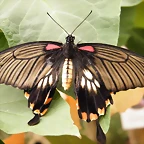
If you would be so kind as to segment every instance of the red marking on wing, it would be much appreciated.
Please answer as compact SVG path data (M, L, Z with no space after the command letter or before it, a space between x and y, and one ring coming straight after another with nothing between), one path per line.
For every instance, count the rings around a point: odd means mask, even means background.
M84 47L79 47L80 50L89 51L90 52L94 52L94 48L91 46L82 46Z
M46 50L51 50L61 48L60 46L53 44L49 44L46 46Z

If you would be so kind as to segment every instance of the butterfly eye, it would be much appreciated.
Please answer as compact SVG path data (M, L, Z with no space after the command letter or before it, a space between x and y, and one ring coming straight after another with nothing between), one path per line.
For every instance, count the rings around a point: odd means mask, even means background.
M94 48L91 46L82 46L84 47L79 47L80 50L91 52L94 52Z
M53 44L49 44L46 46L46 50L50 50L62 48L60 46Z

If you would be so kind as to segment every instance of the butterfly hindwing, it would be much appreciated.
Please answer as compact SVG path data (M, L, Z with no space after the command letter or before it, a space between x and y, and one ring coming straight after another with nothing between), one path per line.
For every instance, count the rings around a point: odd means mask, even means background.
M90 122L90 121L98 119L99 116L105 114L106 108L110 103L113 103L111 96L111 91L107 90L101 78L99 73L92 65L93 59L88 59L89 57L88 52L83 50L82 50L78 52L74 60L74 63L76 63L75 68L75 91L77 98L77 107L79 115L80 118L86 121ZM91 56L93 53L90 52Z
M26 96L29 95L27 98L28 98L28 107L30 107L35 115L35 117L31 120L30 120L28 124L30 125L34 125L38 123L39 122L38 115L41 116L42 116L46 113L51 102L58 82L59 74L59 70L55 71L57 70L51 70L46 76L42 78L34 88L29 91L27 90L25 90L25 94Z
M84 120L88 122L98 119L99 116L105 114L106 108L110 103L113 103L112 100L110 92L107 90L103 82L96 78L95 73L92 73L88 67L81 68L81 70L80 67L76 71L75 87L75 91L77 98L77 106L79 117Z

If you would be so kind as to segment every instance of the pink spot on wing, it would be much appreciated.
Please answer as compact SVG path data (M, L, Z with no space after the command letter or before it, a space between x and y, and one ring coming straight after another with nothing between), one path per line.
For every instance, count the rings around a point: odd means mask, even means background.
M61 48L60 46L53 44L49 44L46 46L46 50L51 50Z
M82 46L84 47L79 47L80 50L89 51L90 52L94 52L94 48L91 46Z

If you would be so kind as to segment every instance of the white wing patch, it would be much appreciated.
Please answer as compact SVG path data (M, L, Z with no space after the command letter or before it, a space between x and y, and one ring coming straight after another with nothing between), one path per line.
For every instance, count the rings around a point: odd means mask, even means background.
M100 88L100 84L99 83L95 78L94 82L98 88Z
M91 84L89 80L87 80L87 87L90 92L91 90Z
M95 79L94 78L92 74L89 70L85 69L83 71L83 75L81 79L81 84L82 88L87 87L87 89L90 91L88 92L93 91L96 93L97 93L97 88L100 88L100 86L99 82Z
M93 77L90 71L85 69L83 71L86 77L90 80L94 79L93 78Z
M85 84L85 79L82 75L81 84L82 88L84 88Z
M52 85L53 83L53 78L51 74L49 77L49 85Z

